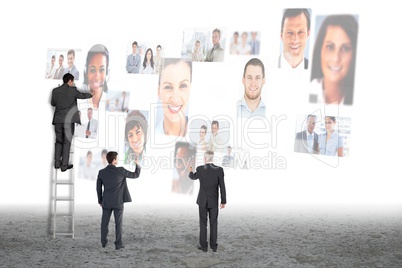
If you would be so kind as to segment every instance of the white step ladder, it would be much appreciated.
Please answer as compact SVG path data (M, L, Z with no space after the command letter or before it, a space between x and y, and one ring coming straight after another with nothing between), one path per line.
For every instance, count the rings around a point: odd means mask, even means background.
M71 236L74 240L74 222L75 218L74 211L74 199L75 195L74 190L75 183L74 179L74 167L63 172L61 172L61 169L54 169L54 202L53 225L53 236L54 240L57 236ZM74 142L72 142L70 150L70 162L73 163L74 157Z

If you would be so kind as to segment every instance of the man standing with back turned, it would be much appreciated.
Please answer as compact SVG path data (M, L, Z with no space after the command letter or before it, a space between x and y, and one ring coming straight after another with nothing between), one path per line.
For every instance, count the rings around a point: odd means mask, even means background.
M122 225L124 205L125 202L132 202L128 188L126 178L138 178L140 175L141 168L138 164L138 159L135 159L136 168L134 172L127 170L123 167L116 167L118 160L118 152L111 151L107 153L106 157L109 164L103 169L99 170L97 181L97 190L98 202L102 208L101 233L101 239L102 247L106 247L108 241L107 236L109 231L108 226L112 212L114 213L115 225L115 232L116 238L114 243L116 250L124 248L122 241ZM103 191L101 190L103 185Z
M63 85L52 90L51 105L55 107L54 115L52 124L55 126L56 141L55 146L54 166L56 169L60 168L63 172L73 167L73 165L69 163L70 148L74 132L75 123L81 124L79 112L77 106L77 99L87 99L92 97L92 94L88 93L83 93L77 90L77 89L74 85L74 75L68 73L63 76Z
M220 209L225 208L226 202L226 193L224 179L224 173L223 168L213 164L214 152L209 150L204 153L205 166L198 166L194 174L191 166L189 169L190 173L189 174L190 179L194 180L198 179L200 180L199 195L198 193L197 203L199 207L199 220L200 228L198 249L207 252L208 247L207 236L207 227L208 215L209 213L210 227L210 245L213 251L216 252L218 246L217 242L218 218L218 199L219 195L218 188L220 189L221 197Z

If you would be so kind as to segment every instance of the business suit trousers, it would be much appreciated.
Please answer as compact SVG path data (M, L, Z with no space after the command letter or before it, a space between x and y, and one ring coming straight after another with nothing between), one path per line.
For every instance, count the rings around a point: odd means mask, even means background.
M219 208L217 207L212 208L208 208L201 206L199 206L199 221L200 227L199 242L201 247L206 249L208 247L207 236L207 228L208 216L209 214L210 232L210 245L212 249L217 249L218 244L217 243L218 218L218 214Z
M115 222L115 234L116 236L114 244L118 246L122 245L122 222L123 218L124 204L120 206L113 208L103 208L102 218L101 223L101 241L102 245L105 245L108 241L107 236L109 232L109 227L108 229L110 218L113 211Z
M73 138L74 132L74 123L61 123L59 124L55 124L55 132L56 136L55 149L55 166L67 167L69 163L70 152L71 144Z

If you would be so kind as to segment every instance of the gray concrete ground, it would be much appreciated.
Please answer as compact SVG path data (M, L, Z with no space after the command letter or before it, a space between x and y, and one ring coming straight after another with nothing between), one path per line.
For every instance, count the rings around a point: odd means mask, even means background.
M220 212L219 219L218 252L214 253L210 250L206 253L197 249L198 239L198 211L196 205L143 205L131 203L125 206L123 242L126 248L119 250L114 249L114 220L110 224L109 243L106 248L102 248L100 242L100 221L101 211L99 205L76 206L75 238L63 237L52 238L52 216L48 212L46 207L10 207L0 206L1 216L0 267L402 267L402 208L398 206L293 206L289 205L273 206L229 206Z

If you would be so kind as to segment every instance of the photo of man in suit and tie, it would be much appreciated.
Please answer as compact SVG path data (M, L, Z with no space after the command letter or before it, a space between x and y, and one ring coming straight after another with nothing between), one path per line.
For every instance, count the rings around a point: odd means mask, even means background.
M126 178L130 178L134 179L140 177L141 168L138 163L138 159L134 160L136 167L134 172L127 170L123 167L117 167L118 159L118 153L114 151L109 151L106 156L107 160L109 164L103 169L100 170L98 174L96 188L97 190L98 202L102 209L101 232L101 241L102 247L106 247L108 241L107 236L109 231L108 226L112 212L114 213L115 225L115 242L114 242L116 250L124 248L122 241L122 226L124 203L132 201L127 184Z
M311 115L311 114L307 116L306 121L306 129L297 133L295 138L294 151L296 152L303 153L307 153L318 154L318 134L314 131L316 124L317 120L316 115Z
M308 9L302 8L297 9L285 9L283 12L280 35L282 42L282 51L278 63L278 68L289 69L297 69L301 70L308 69L308 60L305 56L305 49L308 44L310 33L310 13Z
M85 138L88 138L97 139L98 127L98 120L94 118L93 117L93 109L89 107L87 110L87 113L88 121L85 126Z
M191 165L189 168L190 173L189 174L190 179L194 180L199 179L200 183L199 191L196 204L197 203L199 207L199 224L200 228L199 237L199 244L198 248L206 253L208 249L207 234L207 229L208 215L209 213L210 233L210 246L214 253L216 252L218 247L217 240L218 220L217 222L219 208L225 208L226 204L226 192L224 180L224 172L223 168L213 164L214 152L209 150L204 153L204 159L205 165L199 166L196 168L196 172L193 172ZM220 190L221 201L219 206L219 192Z
M212 41L213 47L207 51L205 59L205 62L223 62L224 58L224 49L221 45L220 43L221 37L221 30L217 28L213 30L212 35Z
M134 41L132 44L132 52L131 54L127 56L126 67L126 71L129 73L137 74L140 72L141 60L141 56L137 51L138 45L137 41Z
M76 66L75 65L75 60L76 54L75 56L75 51L74 49L70 49L67 53L67 61L68 65L64 70L64 74L69 73L71 73L74 77L75 80L79 80L79 72Z
M63 54L60 54L59 57L59 66L56 70L54 75L54 79L62 79L64 72L64 58Z

